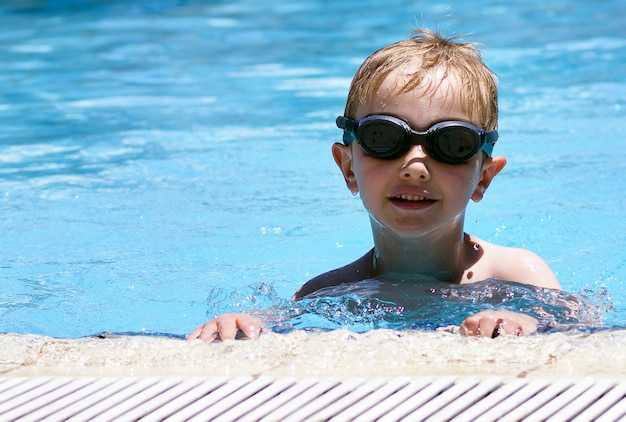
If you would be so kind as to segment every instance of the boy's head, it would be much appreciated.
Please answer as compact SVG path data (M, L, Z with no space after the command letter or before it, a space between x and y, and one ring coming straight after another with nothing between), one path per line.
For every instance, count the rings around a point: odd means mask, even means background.
M435 93L439 85L434 82L439 78L432 78L433 73L443 74L443 78L453 77L462 82L462 89L452 94L463 110L484 130L496 130L498 125L497 84L497 77L482 61L479 51L474 44L457 42L453 39L447 39L436 33L425 29L415 30L411 39L394 43L375 52L360 66L352 81L344 115L355 119L358 107L374 94L388 75L400 68L408 69L411 76L404 85L398 87L400 93L418 89L426 95Z

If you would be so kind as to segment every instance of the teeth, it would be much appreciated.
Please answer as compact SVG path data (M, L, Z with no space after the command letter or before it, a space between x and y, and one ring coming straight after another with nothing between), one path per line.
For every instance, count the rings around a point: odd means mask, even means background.
M406 201L421 201L426 200L426 198L422 196L412 195L400 195L399 198Z

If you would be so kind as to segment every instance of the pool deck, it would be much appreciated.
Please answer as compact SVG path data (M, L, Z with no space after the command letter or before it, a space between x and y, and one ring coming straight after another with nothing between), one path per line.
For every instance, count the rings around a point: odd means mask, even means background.
M112 336L105 338L59 339L26 335L1 334L0 420L134 420L141 418L148 420L309 420L417 420L428 416L433 420L518 420L524 417L544 419L551 415L557 420L617 420L626 413L626 331L620 330L585 333L560 333L522 338L473 339L447 333L379 330L362 334L339 331L324 333L295 332L283 335L269 333L254 341L230 341L207 345L200 341L187 342L169 338L145 336Z

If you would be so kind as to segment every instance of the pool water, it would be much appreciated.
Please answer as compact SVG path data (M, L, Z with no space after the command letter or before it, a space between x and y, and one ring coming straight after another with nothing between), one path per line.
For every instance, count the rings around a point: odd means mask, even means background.
M26 1L12 0L0 4L0 144L0 332L30 333L59 337L80 337L102 332L186 334L216 311L263 309L281 318L295 309L284 303L308 278L356 259L372 246L368 218L358 199L350 195L330 155L330 145L341 138L333 119L343 111L350 79L361 61L379 47L407 37L416 22L481 44L485 61L500 77L500 140L495 150L510 160L481 203L469 206L466 231L499 244L531 249L543 257L557 274L565 291L581 296L605 327L626 327L626 222L624 217L626 173L626 3L611 1L442 2L381 2L348 0L340 2L301 0L282 2L238 0L224 1ZM344 326L366 329L381 325L360 316L334 319L321 312L321 319L303 319L297 327ZM332 313L344 311L349 301L331 304Z

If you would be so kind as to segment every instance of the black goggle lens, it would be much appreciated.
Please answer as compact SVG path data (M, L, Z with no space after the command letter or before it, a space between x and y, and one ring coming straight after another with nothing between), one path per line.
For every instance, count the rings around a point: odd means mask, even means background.
M391 157L401 154L404 147L404 143L405 133L403 129L397 125L390 122L382 121L377 122L370 122L363 125L359 128L357 137L365 150L370 155L382 158Z
M460 163L465 162L472 158L478 151L481 145L481 142L477 134L469 129L458 127L450 127L441 129L432 134L431 141L429 146L434 156L437 157L445 158L447 162L456 163Z

